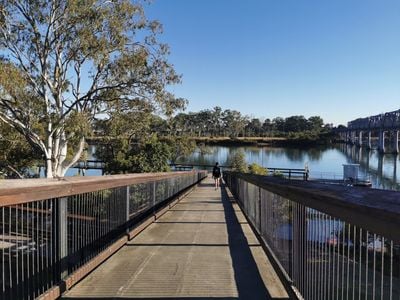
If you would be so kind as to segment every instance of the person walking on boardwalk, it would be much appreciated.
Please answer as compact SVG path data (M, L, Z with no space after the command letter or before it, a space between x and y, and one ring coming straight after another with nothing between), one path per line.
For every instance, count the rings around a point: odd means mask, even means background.
M217 161L215 165L213 168L213 170L212 175L215 181L215 189L217 189L220 185L221 174L221 170L219 166L219 164Z

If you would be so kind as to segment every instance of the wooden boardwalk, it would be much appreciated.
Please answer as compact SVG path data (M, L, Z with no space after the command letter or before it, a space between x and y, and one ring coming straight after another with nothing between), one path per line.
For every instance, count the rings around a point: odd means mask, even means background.
M114 299L118 298L131 299L288 299L287 294L258 241L236 203L232 202L224 188L215 190L211 179L206 179L188 196L182 200L170 210L64 295L63 299Z

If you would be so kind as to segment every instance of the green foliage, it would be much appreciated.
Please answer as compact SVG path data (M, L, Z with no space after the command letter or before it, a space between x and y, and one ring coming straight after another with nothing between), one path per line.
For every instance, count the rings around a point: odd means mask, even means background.
M258 136L256 137L262 136L262 124L260 120L256 118L252 118L248 123L245 128L246 136Z
M180 83L181 77L167 60L169 50L168 45L158 42L158 36L162 31L161 23L147 19L141 1L119 0L113 1L81 0L57 1L38 0L28 1L0 0L0 121L16 129L41 155L46 163L46 172L48 177L61 176L82 156L86 138L90 137L96 118L112 117L116 122L111 131L125 133L123 126L119 126L118 119L128 117L133 121L136 117L136 102L145 102L149 111L157 111L170 118L176 110L183 109L187 103L185 99L177 98L165 88L170 85ZM129 132L132 139L136 138L136 132ZM122 116L117 115L124 112Z
M151 125L154 119L157 119L151 114L152 110L145 101L136 101L130 104L129 108L125 109L116 105L110 106L108 112L109 118L99 122L101 133L97 134L104 136L106 140L107 138L122 138L127 139L132 142L145 138L149 134Z
M170 136L159 139L156 133L152 134L152 132L161 132L166 129L168 122L158 116L153 114L153 108L143 101L138 101L131 103L130 109L126 112L121 112L120 108L113 105L109 120L102 120L97 122L97 129L103 136L102 140L104 144L97 149L96 156L106 163L105 171L112 174L117 173L146 172L154 172L169 171L169 166L167 162L176 160L181 157L186 156L192 153L195 147L194 141L185 136L179 137Z
M223 114L222 120L225 125L226 131L228 136L232 138L238 137L241 132L244 136L243 132L247 122L247 118L241 115L241 113L237 111L233 110L225 110Z
M109 174L126 173L159 172L170 171L168 162L171 156L171 148L166 143L159 141L156 135L152 135L150 139L144 139L131 144L128 139L122 138L115 138L105 145L99 146L96 152L96 156L101 160L105 162L105 172Z
M317 116L313 116L308 119L308 126L310 130L315 131L321 131L324 124L323 119L321 117Z
M216 107L212 110L204 110L194 113L192 112L187 114L181 113L175 116L172 120L172 132L176 135L186 135L202 137L205 136L226 136L237 137L243 134L245 126L246 126L247 118L237 111L228 109L223 111L220 107Z
M141 173L142 172L165 172L170 171L168 161L171 155L171 150L169 146L165 143L160 142L154 135L150 140L145 142L143 146L140 149L137 154L132 155L132 160L133 172Z
M296 138L298 134L303 134L299 141L303 139L313 141L320 139L323 133L329 131L328 127L324 125L322 118L318 116L313 116L307 119L303 116L292 116L285 118L277 117L273 119L265 119L263 123L259 118L251 118L244 116L238 111L228 109L222 110L219 106L212 109L202 110L198 112L180 113L171 119L171 132L176 135L186 135L200 137L224 137L228 136L234 138L246 136L253 137L275 136L288 137L289 139Z
M4 178L19 178L28 177L32 175L31 169L34 168L41 159L40 152L36 150L27 143L23 136L11 127L5 124L0 123L0 172Z
M168 131L169 127L168 121L156 115L152 115L151 121L150 124L150 132L154 132L159 134L161 136L165 136L169 135L170 131L169 130Z
M171 154L170 158L173 163L177 161L178 159L186 157L193 153L193 152L196 148L196 144L194 140L186 136L179 137L175 136L169 136L166 140L166 142L170 149L171 153Z
M253 163L248 166L249 172L250 174L261 175L267 175L268 173L268 169L261 166L256 163Z
M243 150L241 149L238 150L233 153L233 155L228 156L228 163L232 168L232 170L238 172L245 173L248 171L248 167L245 158L245 154Z
M280 171L274 171L272 175L273 177L284 178L284 174Z
M96 157L100 160L105 162L104 172L108 174L127 173L132 169L132 163L130 159L130 154L129 152L130 148L129 141L124 138L115 138L113 139L109 139L106 143L98 145L96 149Z

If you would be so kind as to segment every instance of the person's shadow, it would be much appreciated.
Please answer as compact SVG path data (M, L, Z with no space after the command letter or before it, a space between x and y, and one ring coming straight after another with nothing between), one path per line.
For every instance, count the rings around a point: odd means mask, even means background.
M225 214L229 246L234 271L234 275L239 296L239 299L271 299L262 279L255 261L240 223L239 223L231 202L235 202L234 198L229 196L223 183L221 189L221 197Z

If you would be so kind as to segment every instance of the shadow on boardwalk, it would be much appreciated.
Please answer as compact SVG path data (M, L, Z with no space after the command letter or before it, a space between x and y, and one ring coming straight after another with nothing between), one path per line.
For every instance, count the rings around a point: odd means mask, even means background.
M215 191L212 184L206 181L189 197L181 202L117 253L64 296L63 299L93 300L98 299L155 299L159 300L176 299L182 300L235 299L271 299L256 262L259 258L254 251L261 246L253 235L249 235L248 226L239 209L229 197L224 186L220 191ZM220 207L215 208L214 203L219 203Z
M227 193L226 189L223 185L221 188L221 197L225 213L228 236L229 247L233 266L235 279L240 299L265 299L268 292L261 277L256 263L250 249L249 244L233 208L232 203L234 200L229 197Z

